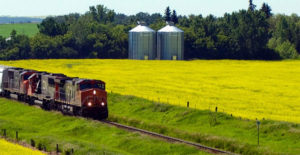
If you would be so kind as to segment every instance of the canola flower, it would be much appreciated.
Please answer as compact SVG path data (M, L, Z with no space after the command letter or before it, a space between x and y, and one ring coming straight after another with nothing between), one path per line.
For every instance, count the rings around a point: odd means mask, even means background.
M24 147L17 144L10 143L2 139L0 139L0 155L21 155L19 154L26 155L43 155L44 153L27 148Z
M209 61L205 60L185 61L150 61L128 60L111 60L85 59L83 60L33 60L11 61L1 61L0 64L2 64L57 73L63 73L72 77L99 79L106 82L108 91L125 95L131 95L144 98L156 102L162 102L175 105L186 106L188 101L190 107L204 110L208 109L214 111L217 106L219 111L234 115L235 116L252 119L268 119L300 123L300 61L296 60L290 61L247 61L225 60L217 60Z

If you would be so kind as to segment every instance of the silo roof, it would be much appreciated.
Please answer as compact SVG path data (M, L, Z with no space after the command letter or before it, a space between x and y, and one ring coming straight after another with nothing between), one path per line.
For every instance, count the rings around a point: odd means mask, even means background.
M128 32L156 32L154 30L146 26L142 25L139 25L137 26Z
M175 26L171 25L168 25L164 27L157 32L184 32L184 31L180 29Z

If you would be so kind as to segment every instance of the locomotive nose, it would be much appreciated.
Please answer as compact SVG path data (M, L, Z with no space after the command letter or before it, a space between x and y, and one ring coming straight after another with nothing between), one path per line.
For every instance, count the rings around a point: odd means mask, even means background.
M87 106L88 107L105 107L106 105L106 99L105 101L106 95L104 94L100 91L96 89L91 89L89 90L88 90L82 93L83 100L83 104Z

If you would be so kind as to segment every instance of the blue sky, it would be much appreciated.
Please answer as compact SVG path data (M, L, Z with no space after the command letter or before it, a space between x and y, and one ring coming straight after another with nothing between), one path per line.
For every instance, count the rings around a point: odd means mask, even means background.
M172 10L173 9L177 10L177 13L184 15L197 14L195 15L201 14L205 16L209 14L212 14L216 16L222 16L226 12L230 12L237 11L241 9L247 9L248 5L248 0L0 0L0 16L6 15L15 16L37 16L58 15L62 15L76 12L80 13L84 13L88 10L89 6L100 4L107 6L109 8L114 10L119 13L124 13L128 15L135 14L139 12L158 13L163 13L166 6L170 6ZM268 3L271 7L274 13L281 13L289 15L293 13L300 15L300 0L253 0L256 5L260 8L263 2Z

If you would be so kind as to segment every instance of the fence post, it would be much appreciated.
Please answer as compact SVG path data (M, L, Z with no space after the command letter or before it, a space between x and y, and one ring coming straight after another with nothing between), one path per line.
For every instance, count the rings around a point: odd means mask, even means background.
M16 139L18 142L18 131L16 131Z
M6 138L6 129L3 130L4 134L3 132L4 138Z
M56 146L56 153L59 153L59 147L57 143Z
M189 100L187 103L187 108L189 108Z

